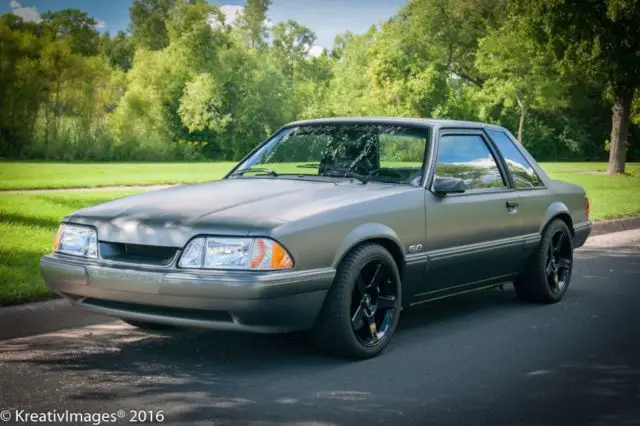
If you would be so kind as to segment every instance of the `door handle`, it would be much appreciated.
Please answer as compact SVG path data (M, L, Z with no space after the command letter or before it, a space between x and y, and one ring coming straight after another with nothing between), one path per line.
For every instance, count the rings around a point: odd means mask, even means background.
M518 207L519 206L519 202L515 201L507 201L506 203L506 207L509 209L513 209Z

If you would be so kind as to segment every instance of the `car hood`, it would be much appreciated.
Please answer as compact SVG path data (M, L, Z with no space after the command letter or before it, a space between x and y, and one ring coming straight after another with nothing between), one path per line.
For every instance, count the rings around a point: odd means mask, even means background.
M238 178L201 184L182 186L125 197L80 210L65 218L66 222L91 225L97 227L99 240L106 241L181 247L193 236L198 234L245 235L267 231L283 224L328 210L415 188L409 186L374 183L363 184L349 181L334 182L276 178Z

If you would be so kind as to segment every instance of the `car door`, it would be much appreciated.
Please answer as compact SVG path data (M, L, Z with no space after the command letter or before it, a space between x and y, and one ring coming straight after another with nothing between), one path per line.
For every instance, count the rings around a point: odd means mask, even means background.
M512 186L510 177L496 149L482 129L454 129L440 131L434 145L437 151L425 195L426 215L426 239L425 248L428 257L427 278L424 290L420 296L428 298L437 297L450 291L461 291L489 284L497 280L510 278L518 271L522 264L524 240L517 196ZM465 181L465 193L437 195L433 192L433 183L436 177L458 177Z
M541 238L540 227L550 205L553 201L554 197L520 149L519 143L512 135L501 128L488 128L487 133L503 158L513 182L513 186L517 192L523 233L525 242L525 256L531 254L538 246Z

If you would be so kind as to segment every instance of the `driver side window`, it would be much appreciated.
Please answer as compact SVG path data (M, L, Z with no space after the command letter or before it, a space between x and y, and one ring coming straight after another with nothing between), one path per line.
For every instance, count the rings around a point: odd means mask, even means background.
M506 188L507 184L492 153L481 136L477 135L442 135L438 145L438 160L435 174L439 177L452 177L464 179L466 190L494 188Z

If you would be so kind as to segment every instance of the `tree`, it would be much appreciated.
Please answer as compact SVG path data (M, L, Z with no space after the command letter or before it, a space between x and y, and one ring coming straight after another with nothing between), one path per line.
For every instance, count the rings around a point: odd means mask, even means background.
M159 50L168 46L169 42L166 24L171 9L175 4L177 0L134 0L132 5L129 10L129 14L131 22L131 28L136 46L152 50Z
M403 28L396 33L405 40L403 47L405 53L410 54L410 61L428 60L436 63L450 74L481 87L482 81L476 68L475 57L479 41L490 29L498 27L505 14L504 6L505 0L415 0L407 3L395 17L390 20L389 24Z
M279 126L294 119L324 116L397 115L485 121L509 127L539 160L604 160L609 153L601 145L612 134L620 141L624 132L609 132L625 113L612 120L611 105L620 94L619 87L635 89L623 91L631 101L628 159L640 156L640 98L629 93L638 93L637 59L624 56L637 47L637 7L633 0L533 0L525 5L525 0L411 0L387 21L361 34L345 33L336 37L332 51L313 58L308 53L316 37L310 29L291 20L270 28L266 17L271 0L247 0L234 26L224 26L224 16L212 0L131 0L131 32L98 35L91 17L75 9L46 14L43 23L27 22L11 13L0 16L0 156L12 158L45 158L106 160L201 159L238 159ZM615 158L623 152L612 143ZM627 110L626 100L617 111Z
M295 63L308 55L309 50L316 39L316 34L307 27L292 20L278 23L273 29L273 47L276 53L288 67L288 74L291 81L294 79L294 71Z
M342 57L348 40L347 38L350 33L342 33L335 36L332 48L330 54L331 57L339 61Z
M371 60L366 74L371 80L370 104L374 106L375 114L427 117L432 116L436 110L446 104L447 92L447 68L426 48L425 40L413 38L405 24L400 20L392 20L383 26L382 30L373 43L370 50Z
M640 85L640 56L638 52L640 44L640 33L638 24L640 20L640 2L636 0L596 0L586 3L581 0L521 0L514 3L516 11L524 18L523 23L540 45L552 52L569 68L580 68L586 70L594 78L608 83L613 97L612 124L610 141L608 174L624 173L631 114L631 108L636 90Z
M0 16L0 156L19 157L23 152L26 145L32 141L40 104L47 98L46 83L40 61L43 44L50 42L50 37L38 37L38 27L31 23L26 23L20 18L11 14Z
M112 66L125 70L129 70L132 66L134 50L133 40L131 36L120 30L112 39L107 32L103 34L100 41L100 50L109 64Z
M505 22L501 28L492 31L479 41L479 46L476 56L476 66L484 82L479 95L490 102L500 102L505 103L507 107L516 106L519 112L518 133L518 141L522 144L525 119L529 110L539 108L558 109L564 106L565 88L563 84L563 76L556 70L553 56L547 52L538 48L533 41L524 34L519 23L516 19L510 19Z
M333 77L330 83L329 88L323 103L315 108L319 115L336 116L349 116L368 115L373 113L371 106L371 79L362 77L367 75L371 59L371 49L378 34L376 27L372 26L365 34L359 35L348 33L343 34L340 38L341 47L339 60L335 62L333 70Z
M369 111L377 114L430 117L446 117L451 114L468 118L470 109L460 103L469 97L469 91L464 85L483 86L483 80L476 66L475 59L479 40L493 28L504 14L502 6L505 0L414 0L405 4L397 14L383 24L367 50L368 61L360 78L368 78L367 92L361 96ZM334 57L341 61L350 41L337 38L334 44ZM449 106L449 99L455 99L457 104Z
M65 9L55 12L47 12L42 15L43 22L51 28L58 39L69 39L72 53L79 54L83 56L93 56L99 54L99 35L96 29L96 19L77 9Z
M266 41L265 40L268 34L268 30L266 25L268 8L272 4L271 0L246 0L242 13L239 18L238 26L244 33L250 47L255 48L260 48L266 46Z
M208 73L198 74L192 81L186 83L178 112L184 125L192 132L198 131L209 130L218 133L222 132L230 120L230 115L221 115L222 102L214 77Z

